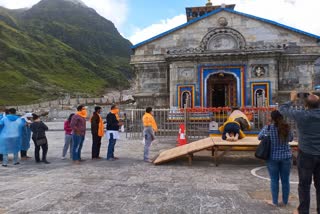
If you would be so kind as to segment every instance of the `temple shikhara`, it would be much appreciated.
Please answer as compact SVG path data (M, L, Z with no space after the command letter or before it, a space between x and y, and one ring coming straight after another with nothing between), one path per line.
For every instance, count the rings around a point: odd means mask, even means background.
M152 106L159 107L182 107L186 105L190 107L252 106L269 106L288 98L289 91L294 89L304 91L314 90L320 83L320 36L309 33L266 19L236 11L234 5L219 5L214 7L210 1L205 6L186 8L186 23L133 46L133 54L131 58L131 63L136 73L136 90L135 97L138 107Z

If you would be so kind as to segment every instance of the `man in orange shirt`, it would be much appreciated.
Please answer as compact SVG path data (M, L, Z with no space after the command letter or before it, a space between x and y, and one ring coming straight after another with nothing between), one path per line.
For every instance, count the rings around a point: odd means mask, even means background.
M152 162L149 158L149 152L150 146L152 142L155 138L155 136L154 132L158 131L157 125L154 118L152 114L152 108L147 106L146 111L142 118L144 129L143 133L145 141L144 152L144 161L147 162Z

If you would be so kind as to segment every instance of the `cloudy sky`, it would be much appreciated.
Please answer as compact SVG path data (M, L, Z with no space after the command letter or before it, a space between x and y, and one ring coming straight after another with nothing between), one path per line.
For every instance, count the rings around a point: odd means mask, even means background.
M116 26L121 34L128 39L134 44L138 43L186 22L185 11L185 7L204 6L207 0L121 0L82 0L86 5L95 9L99 14L112 21ZM220 5L221 3L230 4L236 4L235 10L268 19L318 35L320 35L320 0L212 0L213 5ZM19 8L30 7L41 0L0 0L0 5L12 9Z

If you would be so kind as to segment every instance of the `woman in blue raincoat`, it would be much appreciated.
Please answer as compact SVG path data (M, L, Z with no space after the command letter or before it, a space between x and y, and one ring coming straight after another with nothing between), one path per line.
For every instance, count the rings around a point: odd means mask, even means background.
M3 159L3 156L0 152L0 160L2 163ZM1 115L0 113L0 120L5 116L3 112ZM1 134L2 127L0 127L0 132ZM1 145L1 141L0 143Z
M20 164L19 163L18 158L18 154L21 148L22 140L22 136L23 128L25 124L25 121L18 116L16 114L16 109L12 108L11 108L6 116L0 120L0 129L2 129L0 133L0 153L3 154L3 158L2 165L3 167L7 167L8 161L8 154L9 154L13 153L14 157L13 161L14 165Z
M32 122L31 120L33 116L32 117L32 113L26 113L25 115L21 117L21 118L25 120L25 125L23 129L22 142L20 154L21 154L21 160L25 160L29 158L32 158L27 155L27 152L30 147L31 133L31 131L30 126Z

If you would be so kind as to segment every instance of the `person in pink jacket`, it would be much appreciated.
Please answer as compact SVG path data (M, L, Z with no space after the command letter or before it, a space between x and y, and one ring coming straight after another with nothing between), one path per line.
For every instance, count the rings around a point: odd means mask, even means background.
M61 159L64 160L67 152L69 148L70 154L70 159L72 159L72 147L73 143L72 138L72 129L70 125L72 117L74 116L74 113L71 113L68 118L64 123L65 139L65 143L63 148L62 157Z

